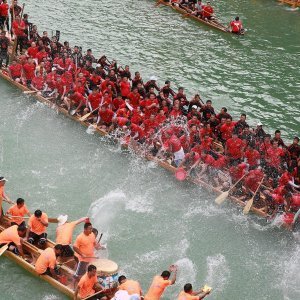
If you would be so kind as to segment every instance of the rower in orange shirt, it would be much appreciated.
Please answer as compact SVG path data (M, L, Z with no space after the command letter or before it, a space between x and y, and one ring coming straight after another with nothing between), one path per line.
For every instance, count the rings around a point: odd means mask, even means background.
M123 275L121 275L120 277L119 275L118 281L120 285L119 286L119 290L123 290L127 291L129 295L135 295L139 297L140 300L142 296L143 295L141 287L139 282L134 280L128 279Z
M11 226L14 225L21 225L25 226L25 222L23 217L26 215L30 217L31 215L27 207L26 207L24 199L20 198L18 198L15 205L11 206L8 210L6 214L10 216Z
M94 234L92 232L93 228L91 223L88 222L84 224L84 231L80 234L79 234L74 243L73 248L75 252L75 260L78 262L74 277L78 279L83 275L85 274L87 267L89 263L96 259L95 254L95 249L99 250L100 248L101 250L101 245L98 243L96 243L96 238Z
M48 226L48 215L40 210L36 210L32 216L30 218L28 222L28 227L27 234L26 236L29 243L33 244L38 243L39 246L44 246L47 240L47 235L46 230Z
M7 244L8 244L8 250L18 255L21 255L25 260L25 258L22 246L23 242L22 236L23 238L26 234L26 228L27 227L23 226L14 225L10 227L3 230L0 234L0 248Z
M61 254L62 250L62 245L60 244L56 244L53 248L49 247L42 252L38 258L35 265L35 271L40 275L48 275L58 279L59 275L59 274L56 263L57 257Z
M70 257L74 256L74 252L70 245L72 244L72 237L75 226L83 222L88 220L88 218L84 217L75 221L69 222L67 222L68 216L66 215L61 215L57 218L58 222L58 226L56 230L56 242L57 244L61 244L63 248L62 250L61 257Z
M210 292L210 290L204 291L201 288L199 291L195 292L193 291L192 284L188 283L184 285L184 290L180 292L180 293L177 299L180 300L200 300L205 298Z
M95 294L96 293L100 292L103 288L101 286L98 282L97 277L97 271L96 266L92 265L89 265L87 271L87 272L80 280L75 290L74 300L80 299L84 299ZM107 299L107 297L102 295L101 294L101 293L97 295L97 299L101 299L102 300Z
M147 293L144 298L144 300L160 300L165 289L169 286L174 284L176 280L177 267L170 267L169 269L170 271L163 271L161 275L158 275L154 277L151 285ZM171 271L175 270L172 279L170 280Z
M5 183L7 182L6 178L5 178L1 176L0 179L0 217L2 216L3 212L2 208L2 204L3 200L11 204L13 204L13 203L6 194L4 190Z

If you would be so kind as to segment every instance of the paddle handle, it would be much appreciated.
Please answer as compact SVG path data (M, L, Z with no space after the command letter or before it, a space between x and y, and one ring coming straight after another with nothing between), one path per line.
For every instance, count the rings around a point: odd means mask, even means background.
M99 244L102 238L103 234L102 232L99 238L97 243Z
M253 196L247 203L243 211L244 214L248 214L248 213L250 210L253 204L254 199L259 190L259 189L261 186L265 177L264 175L258 186Z
M247 174L248 173L244 174L232 187L228 190L228 192L232 190L238 183L242 181Z

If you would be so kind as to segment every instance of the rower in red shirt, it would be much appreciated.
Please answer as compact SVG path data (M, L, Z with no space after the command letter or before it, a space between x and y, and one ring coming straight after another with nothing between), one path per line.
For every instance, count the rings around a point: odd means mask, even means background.
M149 98L150 99L145 100L145 117L146 119L150 117L151 114L157 114L159 108L159 104L157 98L156 100L156 95L154 93L150 93Z
M155 120L158 124L158 125L163 124L166 120L168 118L166 118L164 109L161 108L159 111L160 112L156 115Z
M114 116L114 112L113 111L109 109L107 104L103 104L99 110L98 113L97 125L100 125L101 128L105 130L109 128L112 124L112 120Z
M31 88L34 90L42 91L44 88L45 80L43 76L41 75L37 76L35 76L32 80L31 84Z
M135 124L131 123L130 129L131 131L131 137L135 140L139 142L143 142L145 137L145 131L139 126Z
M240 20L238 16L234 20L230 22L230 31L235 34L240 34L242 32L243 28L242 22Z
M245 152L245 161L249 164L250 168L250 169L254 169L258 167L260 164L260 154L255 148L254 150L254 145L251 143L250 143L247 148Z
M19 64L15 58L12 62L12 63L8 68L8 70L10 78L11 78L17 82L19 82L21 81L22 73L23 66L20 63Z
M209 1L208 3L207 1L206 5L203 5L201 13L202 18L207 19L209 20L213 18L213 16L214 10Z
M245 176L244 180L244 184L245 188L249 190L252 194L254 194L258 187L260 183L263 178L264 174L262 170L260 169L253 169L255 170L250 170L248 174Z
M178 167L184 157L184 151L179 138L174 134L172 129L168 129L165 133L166 142L164 144L164 148L174 154L174 162Z
M245 175L248 171L248 165L245 163L241 163L237 165L235 165L229 168L229 173L232 179L232 181L233 183L237 181Z
M140 101L141 97L142 96L138 93L138 89L136 88L137 87L133 88L132 92L130 92L127 96L127 97L130 101L130 105L135 108L138 106L139 106Z
M176 119L177 118L182 115L182 111L180 109L180 105L177 103L176 103L170 113L169 112L169 117Z
M243 141L239 138L238 139L238 135L236 131L234 131L232 135L232 138L229 138L226 143L225 152L229 159L231 164L236 161L241 162L241 161L243 157L244 149L244 145Z
M66 81L61 77L57 77L56 81L54 81L54 88L56 91L56 93L55 98L59 98L59 99L63 100L65 96L69 91L68 87L67 86Z
M119 95L114 99L113 98L112 105L112 109L113 111L117 111L120 107L125 106L125 101L123 99L121 94L117 94Z
M36 67L32 59L33 58L28 58L28 62L23 65L23 71L22 75L25 80L25 83L28 85L26 86L30 86L31 83L33 78L35 77L35 69Z
M72 90L70 90L67 97L65 97L63 101L66 106L67 106L69 112L72 109L70 108L76 107L75 112L75 113L82 107L86 105L86 101L85 97L81 94Z
M233 130L234 130L235 124L231 119L232 118L227 118L225 124L221 125L219 131L220 129L221 135L221 137L223 141L227 141L230 137L231 138Z
M17 46L16 51L17 51L19 45L19 48L21 54L23 50L23 48L25 45L27 37L24 31L26 26L24 21L22 20L21 20L20 16L16 16L14 21L12 23L12 28L13 32L17 38Z
M100 93L98 88L94 88L92 91L92 93L88 96L88 100L87 105L90 111L92 111L99 107L102 99L103 99L102 94Z
M160 125L156 122L155 118L155 114L151 114L149 118L150 119L145 119L143 125L144 123L144 130L146 135L150 135L148 134L152 132Z
M130 82L129 81L127 77L125 75L122 79L122 80L119 85L120 86L121 94L124 100L125 100L130 92L131 88Z
M9 30L9 15L8 17L9 5L7 4L7 0L3 0L3 1L0 5L0 27L4 26L3 27L3 31L6 24L7 30Z
M38 53L36 53L35 57L38 61L39 65L41 63L43 59L48 57L48 53L46 51L44 46L43 49L42 47Z

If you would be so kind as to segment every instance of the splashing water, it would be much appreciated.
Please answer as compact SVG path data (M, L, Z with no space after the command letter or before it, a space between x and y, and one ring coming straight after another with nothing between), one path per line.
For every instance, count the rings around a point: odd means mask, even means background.
M213 287L213 294L215 294L222 291L224 288L229 279L230 275L230 270L225 258L226 257L221 254L217 254L217 255L207 257L207 275L205 281L208 285Z
M191 282L193 285L195 282L197 273L196 268L194 264L189 258L185 257L184 258L177 260L174 264L178 266L178 274L177 285L182 286L188 282Z

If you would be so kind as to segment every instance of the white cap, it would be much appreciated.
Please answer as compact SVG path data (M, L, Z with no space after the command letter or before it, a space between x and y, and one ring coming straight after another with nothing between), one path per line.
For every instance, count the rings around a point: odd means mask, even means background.
M8 180L4 177L0 177L0 182L5 181L7 182Z
M53 67L52 70L53 71L57 70L56 67Z
M197 106L195 105L193 105L192 108L197 109Z
M155 81L157 80L157 77L155 76L151 76L150 78L151 82L152 80Z
M58 226L60 226L66 223L68 218L68 215L61 215L57 217L58 222Z
M257 124L257 126L262 126L263 124L259 121Z
M101 67L101 64L97 64L96 67Z

